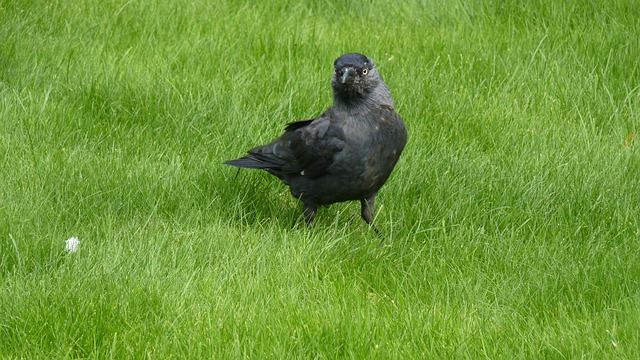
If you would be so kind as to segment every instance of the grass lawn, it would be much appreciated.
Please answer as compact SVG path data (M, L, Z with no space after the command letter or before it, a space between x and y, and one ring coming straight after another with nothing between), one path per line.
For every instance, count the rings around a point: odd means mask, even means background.
M432 358L603 358L640 359L640 13L640 2L627 0L574 1L303 1L299 2L124 0L0 1L0 359L114 358L329 358L387 359ZM235 169L221 164L280 134L287 122L315 117L331 105L330 77L334 58L355 50L375 59L409 131L409 142L394 173L379 195L376 224L385 234L384 243L361 221L356 201L322 208L312 229L304 227L299 204L276 178L264 172ZM74 236L80 240L78 252L65 252L65 241Z

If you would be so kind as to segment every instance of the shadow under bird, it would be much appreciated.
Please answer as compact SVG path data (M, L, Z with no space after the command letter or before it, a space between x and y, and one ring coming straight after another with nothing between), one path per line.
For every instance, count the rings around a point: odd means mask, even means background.
M225 162L225 164L243 168L262 169L274 175L290 187L291 194L302 202L304 216L308 225L312 224L319 206L358 199L361 204L361 217L371 226L374 216L376 195L390 175L400 156L407 141L407 132L403 121L394 108L394 102L388 88L378 72L373 60L361 54L348 53L335 60L332 80L333 106L315 119L298 121L287 124L284 133L269 144L253 148L242 158Z

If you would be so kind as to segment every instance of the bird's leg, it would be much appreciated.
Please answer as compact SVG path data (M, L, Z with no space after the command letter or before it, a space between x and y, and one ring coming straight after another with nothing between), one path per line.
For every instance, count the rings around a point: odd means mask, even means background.
M317 206L313 204L304 203L303 206L303 213L307 226L312 226L311 225L314 220L316 216L317 208Z
M365 198L361 199L361 215L365 222L371 226L378 235L382 235L379 229L372 223L375 213L375 201L376 193L375 193Z
M373 219L375 212L375 199L376 193L365 198L361 199L361 215L365 222L371 226Z

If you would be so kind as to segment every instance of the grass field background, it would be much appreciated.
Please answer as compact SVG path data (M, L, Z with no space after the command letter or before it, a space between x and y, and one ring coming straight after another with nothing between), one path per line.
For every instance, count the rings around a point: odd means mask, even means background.
M11 1L0 1L0 358L636 358L640 358L640 68L640 4L634 1L346 1L256 2L230 1ZM286 122L315 117L331 105L330 80L333 59L352 50L375 58L409 130L409 143L392 177L380 193L376 224L385 234L383 243L359 218L359 204L348 203L322 208L312 229L303 226L300 205L275 178L260 171L238 171L220 164L280 134ZM79 252L65 253L65 239L76 236L80 241Z

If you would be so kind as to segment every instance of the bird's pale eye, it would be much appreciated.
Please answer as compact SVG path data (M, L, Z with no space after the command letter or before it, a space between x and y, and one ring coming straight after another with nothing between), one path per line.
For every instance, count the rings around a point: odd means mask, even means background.
M369 74L368 73L368 69L366 68L365 68L362 70L362 74L365 75Z

